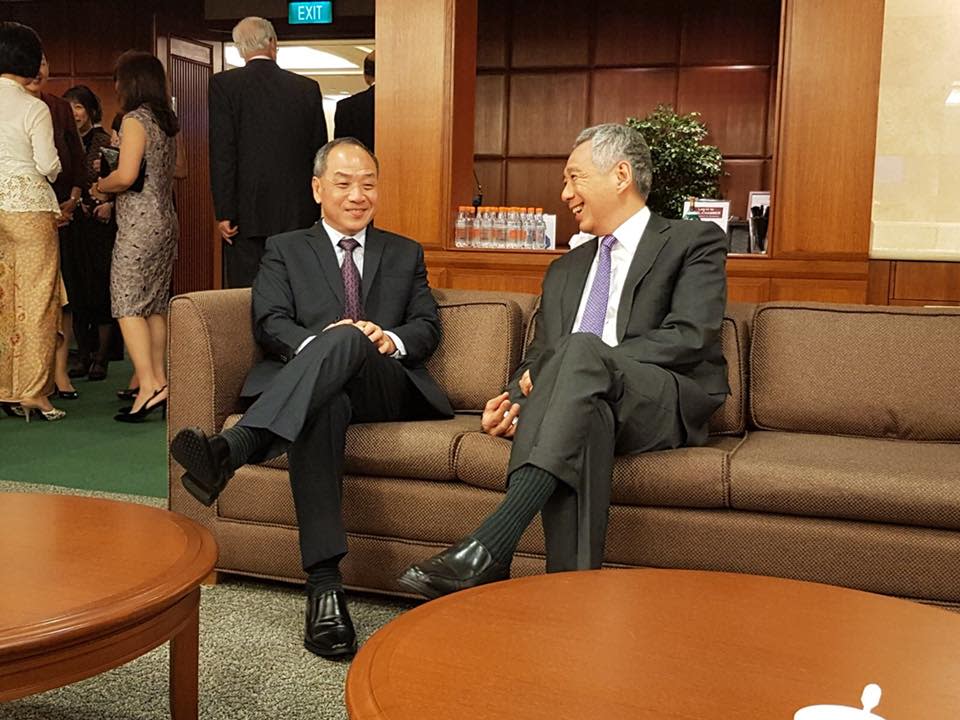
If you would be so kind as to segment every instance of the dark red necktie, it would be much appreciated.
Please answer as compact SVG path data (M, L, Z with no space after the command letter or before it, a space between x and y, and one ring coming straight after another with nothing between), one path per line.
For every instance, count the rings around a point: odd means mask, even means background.
M344 310L344 318L355 320L365 319L361 300L361 277L353 258L353 251L359 246L359 242L354 238L350 237L344 237L339 240L338 245L346 252L341 267L341 271L344 288L345 303Z

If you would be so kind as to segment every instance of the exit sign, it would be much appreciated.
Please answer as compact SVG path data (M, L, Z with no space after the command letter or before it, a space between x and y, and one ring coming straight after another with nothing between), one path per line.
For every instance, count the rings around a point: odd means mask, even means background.
M321 0L323 1L299 2L290 2L288 6L288 22L291 24L331 24L333 21L332 0Z

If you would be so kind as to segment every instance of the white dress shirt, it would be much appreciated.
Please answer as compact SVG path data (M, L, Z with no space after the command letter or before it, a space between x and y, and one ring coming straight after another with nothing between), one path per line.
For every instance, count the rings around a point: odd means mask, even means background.
M59 206L54 192L48 181L52 182L60 173L61 165L53 139L54 134L50 110L43 101L30 95L21 84L8 78L0 78L0 210L19 212L51 211L59 214Z
M618 310L627 274L635 253L650 217L650 210L645 206L612 232L617 241L611 250L611 271L608 301L601 339L605 344L615 347L620 343L617 337L617 324ZM599 256L602 246L598 241L598 248L589 272L571 332L576 332L580 326L588 298L596 273Z
M351 236L344 235L327 224L325 220L320 220L331 242L338 261L338 265L342 267L347 252L339 246L339 241L345 237L352 237L358 242L358 246L353 250L353 260L361 279L363 275L364 253L366 234L366 228ZM397 349L390 357L400 359L406 356L405 348L399 337L393 332L384 329L384 333L392 339ZM306 337L297 350L297 354L317 336Z

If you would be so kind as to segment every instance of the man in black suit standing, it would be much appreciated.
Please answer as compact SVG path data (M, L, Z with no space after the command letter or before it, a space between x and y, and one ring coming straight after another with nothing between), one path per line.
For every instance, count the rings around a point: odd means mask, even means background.
M607 124L582 131L565 166L562 198L579 222L580 230L598 236L552 263L544 280L535 338L506 392L486 403L481 426L490 435L514 438L508 470L508 492L502 504L463 542L405 571L399 583L429 598L507 577L519 537L538 512L542 512L548 571L598 568L602 562L614 456L705 443L708 420L730 391L719 338L726 300L725 235L714 223L663 219L645 207L652 177L649 149L640 133L626 126Z
M287 451L298 521L303 566L308 575L305 647L320 656L351 655L356 649L356 638L344 596L338 566L348 549L341 514L341 489L345 436L349 423L451 417L453 410L423 365L438 345L441 336L436 303L429 288L422 247L414 241L376 228L371 224L377 205L378 161L358 140L347 138L331 141L318 151L314 164L313 195L323 212L322 220L310 228L270 237L252 291L253 331L267 357L250 371L241 395L256 398L237 426L208 438L197 428L182 429L171 442L171 454L186 470L181 482L202 503L211 505L236 469L248 462L259 462Z
M224 254L227 287L250 287L259 266L266 237L283 232L308 227L317 220L317 208L310 194L311 158L328 139L320 88L315 81L280 68L277 64L277 38L272 24L263 18L249 17L240 21L233 30L233 40L246 62L245 66L213 75L209 83L209 137L212 192L219 231L225 243Z
M375 72L375 53L371 52L365 59L363 63L364 78L369 87L366 90L339 101L336 106L334 126L334 138L349 137L354 137L362 141L370 150L374 152Z

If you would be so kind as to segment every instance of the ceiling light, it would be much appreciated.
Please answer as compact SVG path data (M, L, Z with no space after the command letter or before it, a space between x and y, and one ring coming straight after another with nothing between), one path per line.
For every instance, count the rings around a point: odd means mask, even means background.
M278 51L278 63L282 68L290 70L331 70L358 69L358 65L337 55L305 46L281 46Z
M359 65L332 53L305 46L280 46L278 50L277 64L281 67L288 70L321 72L328 71L359 70ZM235 67L242 67L245 62L234 44L228 44L225 49L225 60L228 65Z
M361 45L355 45L354 48L363 52L368 53L372 52L373 48L367 46Z
M945 102L946 106L960 106L960 81L953 82L951 90Z

